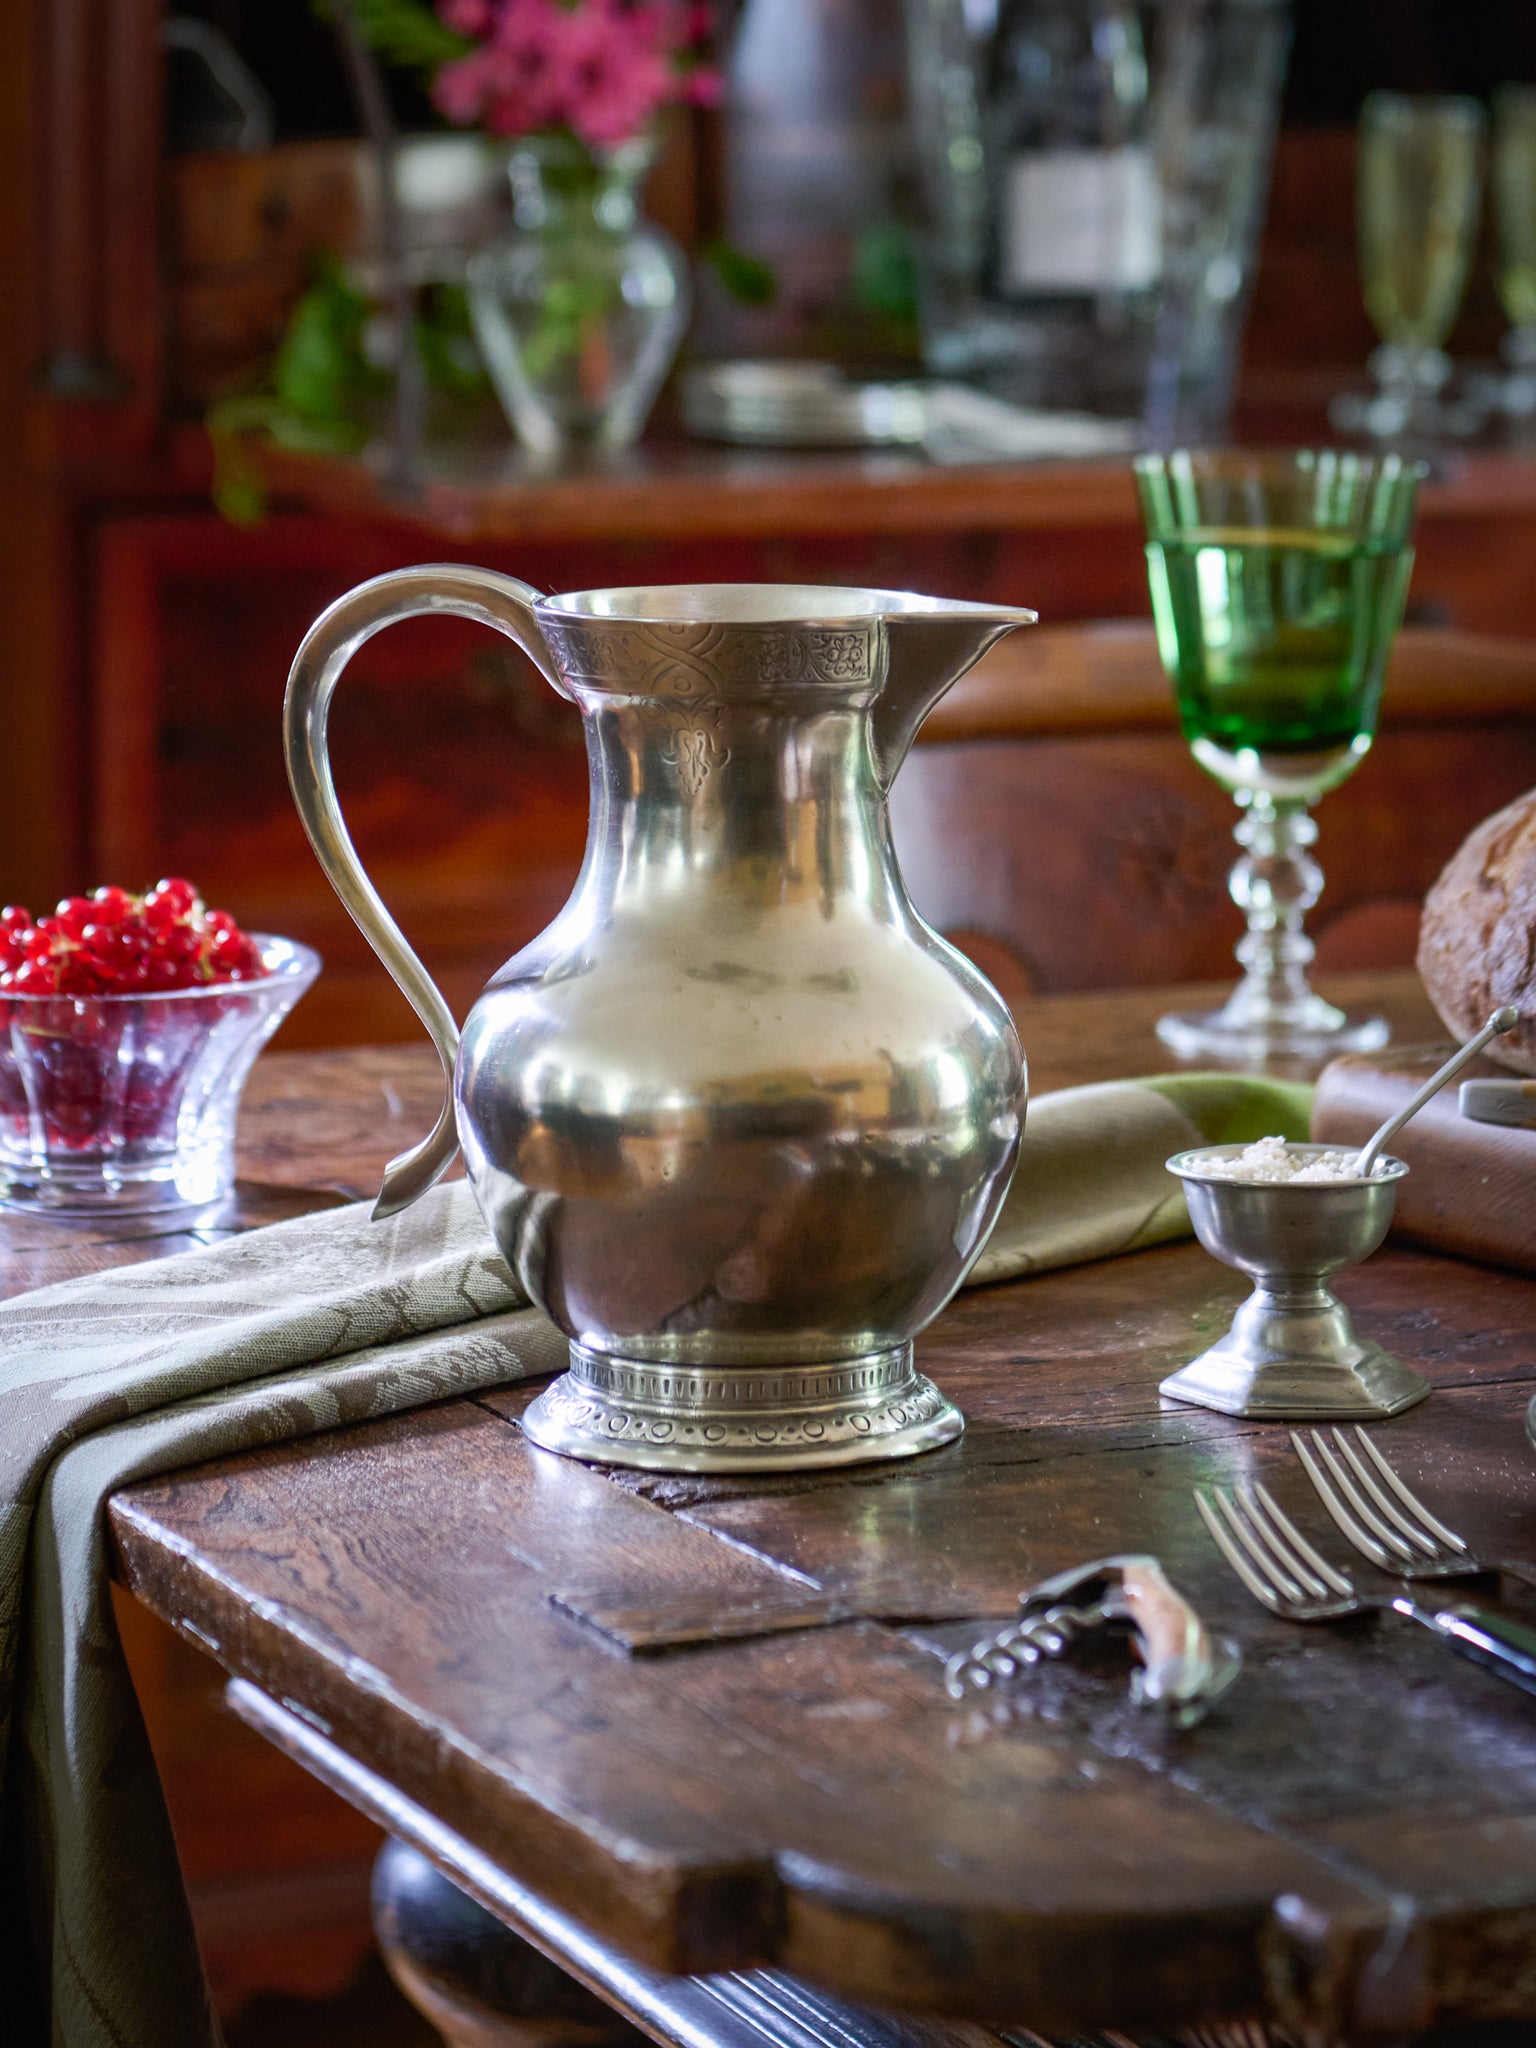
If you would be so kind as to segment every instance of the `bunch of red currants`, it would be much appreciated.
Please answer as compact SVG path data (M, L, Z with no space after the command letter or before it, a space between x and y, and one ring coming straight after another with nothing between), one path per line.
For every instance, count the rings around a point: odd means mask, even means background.
M138 897L119 887L100 887L89 897L67 897L52 915L34 920L23 906L7 906L0 913L0 992L21 995L109 996L153 993L252 980L268 973L258 946L229 912L207 909L194 886L183 878L166 878Z

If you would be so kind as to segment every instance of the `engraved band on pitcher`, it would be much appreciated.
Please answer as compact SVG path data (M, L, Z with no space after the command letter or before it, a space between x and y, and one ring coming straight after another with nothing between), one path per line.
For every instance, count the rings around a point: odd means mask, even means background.
M524 1417L524 1427L537 1443L601 1461L615 1455L608 1446L626 1445L630 1461L658 1468L744 1470L755 1463L769 1466L833 1463L892 1453L876 1446L929 1449L960 1434L961 1418L935 1386L913 1368L911 1344L824 1366L766 1372L679 1368L601 1357L572 1342L570 1372L543 1391Z
M724 689L872 687L881 679L882 622L874 618L830 626L730 625L693 621L670 621L641 624L603 620L574 620L540 610L540 630L566 683L619 688L627 695L682 696L696 699Z

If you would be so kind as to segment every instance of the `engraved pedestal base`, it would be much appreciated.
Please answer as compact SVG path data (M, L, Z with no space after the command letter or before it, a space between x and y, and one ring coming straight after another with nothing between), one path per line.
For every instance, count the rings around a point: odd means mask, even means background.
M1318 1286L1293 1297L1279 1296L1259 1286L1240 1309L1222 1341L1161 1383L1161 1394L1249 1419L1338 1421L1379 1419L1402 1412L1430 1394L1430 1383L1374 1343L1357 1336L1346 1308L1324 1287Z
M915 1371L910 1343L854 1359L772 1368L668 1365L598 1355L572 1342L571 1369L538 1397L521 1418L524 1431L541 1447L586 1460L640 1469L697 1472L736 1472L793 1469L887 1460L923 1452L953 1440L963 1431L964 1418L927 1378Z

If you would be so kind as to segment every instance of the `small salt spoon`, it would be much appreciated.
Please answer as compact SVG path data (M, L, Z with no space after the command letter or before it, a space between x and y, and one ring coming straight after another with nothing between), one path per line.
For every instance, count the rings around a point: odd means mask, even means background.
M1384 1122L1361 1149L1356 1158L1355 1171L1363 1179L1373 1175L1377 1158L1386 1145L1428 1102L1450 1080L1495 1037L1512 1029L1520 1020L1519 1008L1507 1004L1494 1013L1485 1025L1454 1054L1414 1095L1405 1106Z

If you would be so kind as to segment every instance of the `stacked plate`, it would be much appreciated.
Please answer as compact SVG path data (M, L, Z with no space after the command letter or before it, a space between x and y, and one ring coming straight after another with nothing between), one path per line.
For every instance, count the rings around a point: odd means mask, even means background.
M807 448L891 446L921 448L933 461L959 463L1124 453L1137 447L1141 433L1137 421L1022 408L965 385L932 381L854 381L832 362L786 360L725 362L693 367L682 382L682 413L689 430L700 437L745 445Z

